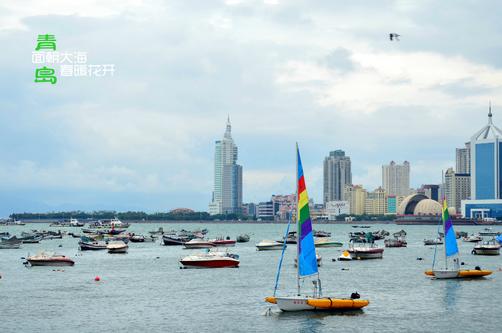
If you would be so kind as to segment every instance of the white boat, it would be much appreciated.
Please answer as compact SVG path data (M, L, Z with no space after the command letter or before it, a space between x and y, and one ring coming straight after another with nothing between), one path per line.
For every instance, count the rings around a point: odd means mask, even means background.
M26 259L28 263L32 266L74 266L74 261L68 257L63 255L51 253L52 252L41 252L36 255L32 256L28 256Z
M383 258L384 248L378 247L374 242L358 239L360 240L351 239L349 245L348 251L351 255L353 259L360 259L362 260L367 259L379 259Z
M271 250L280 250L284 247L283 243L271 240L263 240L256 244L256 247L258 251Z
M196 238L185 243L184 246L187 249L199 249L210 248L215 247L215 244L207 240Z
M479 235L470 234L472 235L464 237L461 239L466 242L478 242L482 241L482 239L481 235L477 234Z
M128 245L125 242L121 241L117 241L115 242L110 242L107 246L108 253L127 253L128 249Z
M297 189L296 193L297 219L296 223L298 239L297 244L297 289L294 296L277 296L278 283L280 275L283 258L285 252L283 248L277 271L276 281L273 296L264 298L266 302L277 305L280 310L285 311L311 311L320 310L327 311L353 310L360 309L368 305L370 301L359 299L359 294L354 293L348 298L325 297L323 293L316 256L312 224L309 208L309 203L301 161L297 146L297 175L296 179ZM314 291L312 295L302 294L301 287L303 281L307 285L307 281L313 283ZM287 237L290 223L288 223L285 239Z
M208 252L191 255L185 257L180 260L180 264L182 265L182 268L237 268L240 263L238 255L233 254L226 252L218 252L208 251Z
M491 240L480 242L477 243L472 251L472 254L479 255L500 255L500 250L501 246L495 239L491 239Z

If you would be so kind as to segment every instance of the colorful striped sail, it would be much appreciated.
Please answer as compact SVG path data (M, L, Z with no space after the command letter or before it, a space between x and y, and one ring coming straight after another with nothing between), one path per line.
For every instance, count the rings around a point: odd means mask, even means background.
M449 215L448 211L448 207L446 199L444 199L443 204L443 208L442 217L444 226L445 242L444 240L446 256L450 256L454 255L458 253L458 248L456 240L456 235L454 231L452 221Z
M298 238L297 248L298 252L298 276L308 276L317 273L318 269L312 227L312 223L309 208L309 200L306 188L302 165L298 146L297 149L297 174L298 178L297 189L297 216Z

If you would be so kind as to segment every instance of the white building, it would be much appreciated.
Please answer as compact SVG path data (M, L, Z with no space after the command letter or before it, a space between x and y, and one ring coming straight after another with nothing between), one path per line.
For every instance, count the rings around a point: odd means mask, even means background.
M465 143L465 148L456 148L456 172L462 174L470 174L471 172L471 159L470 146L470 142L466 142L468 143Z
M385 191L387 195L406 196L410 193L410 164L407 160L401 165L397 164L392 160L389 165L382 165L382 186Z
M350 203L347 201L330 201L326 203L325 208L325 213L327 216L329 221L330 220L336 220L336 217L340 215L349 215L350 213Z
M215 142L215 156L214 179L214 187L212 201L209 206L209 213L213 215L217 214L240 213L242 205L242 166L237 164L238 153L238 149L233 140L231 134L231 127L230 120L228 117L225 133L223 139Z
M470 175L465 173L456 173L453 168L449 168L445 174L445 194L447 201L449 207L455 207L456 212L460 212L461 206L461 201L465 200L470 198L471 182Z

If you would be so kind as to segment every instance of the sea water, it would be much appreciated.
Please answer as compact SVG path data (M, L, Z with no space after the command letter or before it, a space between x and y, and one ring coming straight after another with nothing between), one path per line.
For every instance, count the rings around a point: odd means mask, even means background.
M422 273L431 267L435 246L423 246L423 238L435 238L438 226L400 226L392 224L374 225L369 229L355 229L348 225L318 225L314 227L333 233L332 239L345 243L342 248L319 248L323 263L320 270L324 295L347 297L356 291L371 303L361 312L338 314L310 312L296 313L282 313L263 300L273 292L276 270L281 251L256 251L255 244L264 239L279 239L283 236L286 224L131 224L128 231L143 234L162 226L164 230L177 229L209 229L208 237L229 236L233 239L244 232L251 236L251 241L228 249L240 256L241 266L236 269L180 269L179 259L184 256L202 250L187 250L177 246L163 246L158 243L130 243L128 254L109 254L105 251L78 251L78 238L65 237L61 240L45 240L38 244L23 244L21 249L0 251L0 332L275 332L480 332L499 331L502 314L500 299L502 288L501 256L476 256L471 254L474 244L459 241L461 260L468 267L480 266L495 271L490 277L474 280L433 280ZM346 261L334 261L347 246L349 231L373 231L385 228L392 233L403 229L407 232L408 248L386 248L383 259ZM76 262L74 267L24 267L22 257L47 249L72 257ZM279 295L293 294L296 289L295 245L289 245L284 261L279 288ZM12 234L33 229L58 230L38 223L24 226L0 226L0 231L8 231ZM456 231L478 232L484 229L480 226L455 226ZM301 285L306 292L314 290L311 282L306 281ZM71 232L80 232L80 228L59 228ZM493 227L493 231L502 231L502 227ZM95 276L102 278L99 282L94 281Z

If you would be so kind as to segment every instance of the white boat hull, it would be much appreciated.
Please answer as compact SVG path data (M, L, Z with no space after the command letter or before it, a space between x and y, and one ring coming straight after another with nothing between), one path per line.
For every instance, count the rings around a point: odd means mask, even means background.
M299 296L294 296L290 297L278 297L276 298L277 306L283 311L298 311L313 310L315 309L311 306L307 304L307 297Z
M434 277L438 279L449 279L456 278L458 277L459 271L457 270L433 270Z

